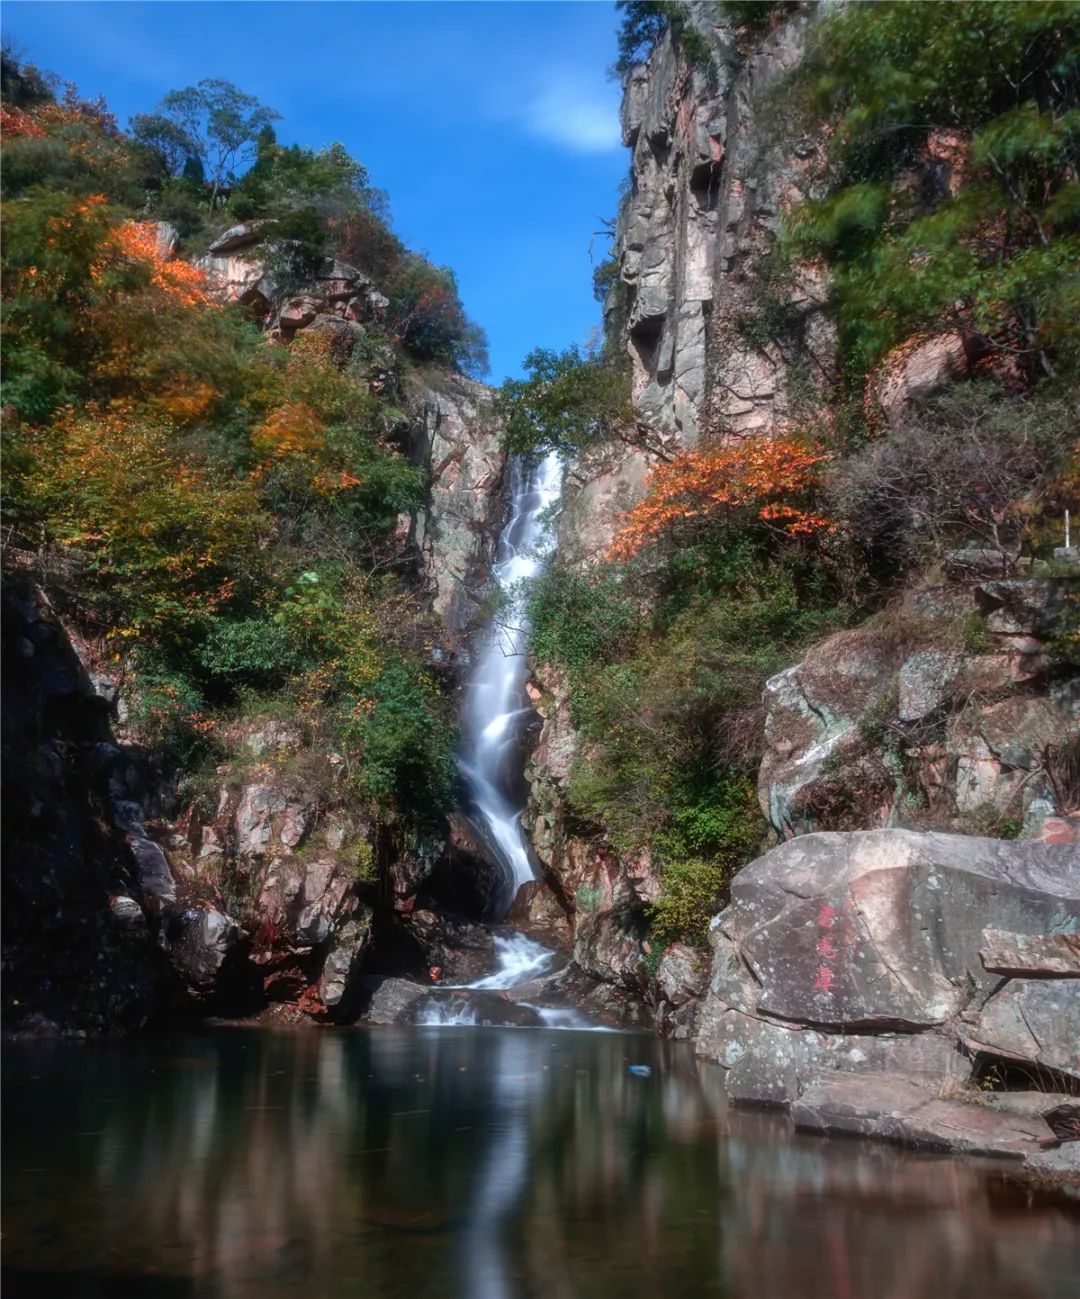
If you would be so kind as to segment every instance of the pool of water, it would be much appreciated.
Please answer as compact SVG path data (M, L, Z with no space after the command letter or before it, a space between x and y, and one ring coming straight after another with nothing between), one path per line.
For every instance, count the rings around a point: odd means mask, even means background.
M781 1117L726 1110L716 1069L697 1065L686 1047L636 1035L521 1030L418 1027L321 1031L219 1028L111 1043L14 1043L5 1050L4 1299L22 1296L290 1299L540 1299L726 1296L736 1299L1072 1299L1080 1290L1080 1219L1059 1206L1034 1205L986 1167L853 1142L794 1137Z

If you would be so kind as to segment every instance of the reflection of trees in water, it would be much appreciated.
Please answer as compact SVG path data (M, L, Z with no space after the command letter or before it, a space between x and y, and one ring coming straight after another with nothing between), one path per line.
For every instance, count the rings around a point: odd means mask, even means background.
M388 1029L284 1033L225 1030L165 1041L60 1050L30 1127L53 1119L54 1139L73 1154L34 1213L59 1243L41 1268L205 1280L214 1295L286 1297L355 1292L463 1299L610 1297L684 1293L811 1299L922 1299L926 1295L1054 1295L1048 1269L1067 1279L1080 1258L1075 1230L1056 1214L1015 1213L975 1168L911 1156L885 1148L789 1138L782 1119L724 1112L715 1095L716 1070L698 1071L685 1047L633 1037L505 1031ZM7 1265L27 1265L31 1251L22 1203L8 1216ZM628 1059L652 1064L649 1080L628 1074ZM41 1151L29 1140L14 1158L28 1162Z

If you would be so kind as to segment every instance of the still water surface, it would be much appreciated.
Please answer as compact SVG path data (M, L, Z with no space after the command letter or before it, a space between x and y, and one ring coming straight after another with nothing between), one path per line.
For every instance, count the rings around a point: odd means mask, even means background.
M1070 1299L1080 1293L1080 1219L1056 1207L1033 1208L986 1168L850 1142L793 1137L780 1117L724 1111L715 1070L697 1067L686 1047L636 1035L528 1030L421 1028L292 1032L221 1028L120 1043L15 1043L5 1054L4 1295L105 1299L397 1299L661 1299L680 1295L767 1299ZM630 1064L651 1066L648 1077L629 1072Z

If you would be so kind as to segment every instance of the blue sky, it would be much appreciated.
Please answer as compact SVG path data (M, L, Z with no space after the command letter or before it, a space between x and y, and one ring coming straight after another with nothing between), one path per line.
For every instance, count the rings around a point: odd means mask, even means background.
M103 93L121 122L154 106L164 93L208 77L226 78L280 112L279 139L319 148L337 139L368 168L372 183L388 191L395 228L408 244L456 270L467 309L490 335L493 382L520 371L522 356L535 345L558 347L584 340L600 318L591 290L590 240L597 261L607 253L598 218L613 216L628 159L618 140L618 89L604 74L614 60L617 13L607 0L559 2L454 2L281 3L57 2L5 0L3 34L40 66L76 83L84 97Z

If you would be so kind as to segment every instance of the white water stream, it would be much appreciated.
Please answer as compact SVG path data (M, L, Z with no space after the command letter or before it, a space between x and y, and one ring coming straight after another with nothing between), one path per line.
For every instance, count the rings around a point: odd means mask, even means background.
M493 973L470 984L458 985L443 985L440 991L505 991L537 978L548 971L555 958L555 953L521 932L494 935L494 945L498 965ZM418 1023L424 1026L480 1026L485 1022L475 1003L464 997L456 997L451 1000L433 1001L422 1007ZM544 1027L560 1029L599 1029L596 1025L580 1012L571 1008L537 1006L530 1002L517 1003L536 1012Z
M511 472L511 512L499 542L492 576L507 600L485 635L467 691L464 720L465 741L459 767L470 794L475 813L503 867L508 882L506 906L510 905L520 886L535 877L520 820L522 810L515 792L522 772L514 770L514 757L519 753L520 726L531 710L525 688L527 673L525 611L528 581L535 578L554 549L555 539L549 514L560 498L563 466L554 452L532 466L515 459Z

